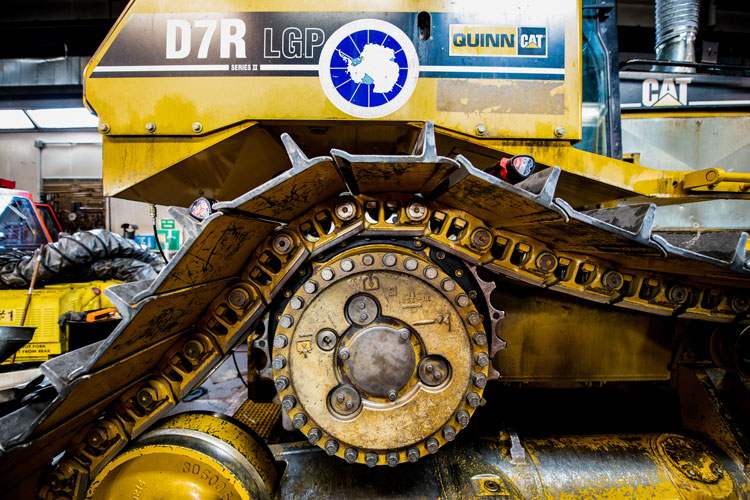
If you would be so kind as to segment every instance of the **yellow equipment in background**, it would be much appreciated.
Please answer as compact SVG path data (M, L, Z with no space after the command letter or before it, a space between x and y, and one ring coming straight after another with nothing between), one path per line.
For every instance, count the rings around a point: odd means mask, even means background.
M121 281L94 281L83 283L70 283L44 286L46 287L34 289L25 326L37 327L33 339L16 353L16 362L45 361L50 358L68 351L68 339L65 330L60 328L58 322L60 315L68 311L91 311L107 307L113 307L112 303L102 295L102 291L113 285L121 284ZM0 290L0 325L20 325L27 294L27 290Z
M86 69L85 103L100 117L107 195L191 207L171 209L190 237L157 279L110 288L107 293L124 320L103 344L50 360L41 367L55 390L48 400L26 406L0 420L0 476L16 498L162 498L164 494L210 498L521 498L749 498L748 444L750 268L746 232L661 232L654 228L655 205L713 198L749 198L749 194L719 183L709 193L684 182L690 172L656 170L574 149L582 136L581 3L576 0L322 2L203 0L184 2L132 0ZM195 414L158 424L245 340L248 346L248 386L254 401L281 405L280 431L259 436L237 424Z

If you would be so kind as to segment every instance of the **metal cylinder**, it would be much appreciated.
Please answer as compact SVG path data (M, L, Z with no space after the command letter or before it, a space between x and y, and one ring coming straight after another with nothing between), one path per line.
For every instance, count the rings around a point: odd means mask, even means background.
M695 62L695 44L698 29L700 9L700 0L656 0L655 16L656 34L656 41L655 50L657 59L667 61ZM660 71L672 72L694 73L696 68L673 66L655 67Z

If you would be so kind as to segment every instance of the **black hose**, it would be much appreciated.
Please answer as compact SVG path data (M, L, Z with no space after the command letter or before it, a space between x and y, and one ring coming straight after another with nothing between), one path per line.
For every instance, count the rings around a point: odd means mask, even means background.
M153 231L157 247L163 259L165 264L169 262L168 261L164 253L158 236L156 224L155 219L152 226L153 227Z
M238 377L246 388L249 389L249 387L242 374L238 364L235 356L235 352L233 350L232 354L232 358L237 372Z

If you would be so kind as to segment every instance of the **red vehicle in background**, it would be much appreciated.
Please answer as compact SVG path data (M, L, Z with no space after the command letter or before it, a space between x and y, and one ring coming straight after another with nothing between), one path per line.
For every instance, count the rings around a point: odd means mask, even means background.
M47 243L57 241L62 230L58 220L49 205L34 203L31 193L14 189L15 181L0 178L0 253L4 253L14 249L23 250L34 250Z

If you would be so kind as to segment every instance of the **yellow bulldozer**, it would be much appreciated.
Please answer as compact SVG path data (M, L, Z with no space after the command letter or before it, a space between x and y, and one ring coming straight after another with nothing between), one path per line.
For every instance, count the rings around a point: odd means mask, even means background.
M659 170L574 148L585 132L583 33L584 7L579 0L408 0L329 2L246 0L133 0L85 70L85 103L97 114L103 139L104 185L108 195L169 205L190 238L155 280L114 286L105 291L124 319L106 341L48 360L41 368L50 385L0 420L0 476L8 499L254 499L287 498L750 499L750 366L748 234L729 230L658 230L653 224L659 206L705 200L750 198L747 177L710 164L702 171ZM282 433L274 438L225 416L195 412L164 418L244 341L248 347L250 400L280 406Z

